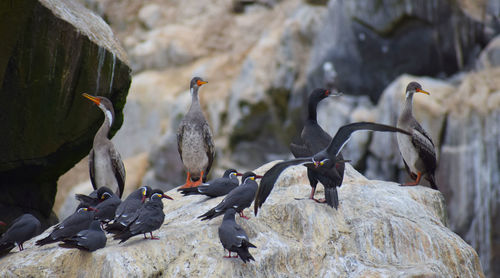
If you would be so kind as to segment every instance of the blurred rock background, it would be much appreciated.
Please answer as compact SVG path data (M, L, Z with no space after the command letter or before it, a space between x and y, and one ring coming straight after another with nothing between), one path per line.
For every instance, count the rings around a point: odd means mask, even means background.
M332 135L339 126L348 122L363 120L395 124L404 96L404 89L409 81L416 80L432 95L417 96L414 103L416 116L433 138L438 150L439 160L437 182L447 201L449 226L477 250L484 271L489 278L500 275L500 71L500 0L421 1L301 0L225 0L195 1L79 0L107 21L127 51L133 73L132 83L124 110L124 123L113 140L125 161L128 191L144 183L156 187L170 188L182 184L185 178L178 154L175 135L178 123L189 106L189 80L197 74L210 82L200 90L201 102L214 134L217 154L211 176L219 176L226 167L233 167L242 171L255 168L271 160L289 157L288 145L300 132L305 111L304 102L309 91L316 87L337 88L344 96L324 100L319 109L320 122ZM353 160L353 165L368 177L402 182L408 179L399 154L395 138L387 135L362 133L354 136L346 148L344 156ZM89 189L86 159L60 178L55 210L60 217L70 210L63 202L68 193Z

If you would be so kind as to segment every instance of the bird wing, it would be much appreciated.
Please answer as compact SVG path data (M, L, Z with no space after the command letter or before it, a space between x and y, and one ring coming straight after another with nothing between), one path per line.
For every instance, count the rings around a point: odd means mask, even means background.
M181 161L183 161L182 150L182 144L184 133L185 125L183 119L180 124L178 128L177 135L177 144L178 150L180 157Z
M213 139L212 138L212 134L209 126L206 122L203 126L203 136L205 144L205 148L206 154L208 158L208 164L204 173L203 182L205 182L207 176L212 166L215 154L214 147Z
M97 186L95 181L94 164L94 151L92 148L89 154L89 158L88 162L89 166L89 173L91 182L94 189L95 191L97 188Z
M256 216L259 209L266 200L273 188L275 183L279 177L279 176L284 170L290 166L308 163L308 162L312 162L312 157L306 157L304 158L298 158L290 160L277 163L266 172L261 180L255 196L254 207L254 212Z
M417 151L418 155L422 160L426 168L427 169L432 172L435 170L437 162L436 161L435 147L429 135L418 125L418 129L416 125L412 133L411 141Z
M145 204L141 210L139 210L138 216L135 221L131 224L129 228L132 233L135 234L141 233L150 232L159 228L163 222L164 218L164 214L162 208L150 206Z
M112 168L119 187L120 192L118 194L121 199L124 190L125 176L126 178L125 168L120 155L116 150L112 144L111 143L109 148L110 149L108 149L111 161Z
M313 155L305 145L300 145L292 143L290 145L290 149L295 158L305 157L309 157Z
M336 157L347 142L349 140L352 133L359 130L366 130L388 132L398 132L406 134L411 135L410 133L404 130L391 126L381 124L366 122L358 122L345 125L339 128L337 132L328 146L326 151L330 157Z

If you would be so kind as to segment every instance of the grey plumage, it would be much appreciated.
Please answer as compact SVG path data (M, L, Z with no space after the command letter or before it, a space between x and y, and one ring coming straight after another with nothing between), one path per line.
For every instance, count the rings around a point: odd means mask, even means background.
M52 232L46 237L36 242L36 245L43 245L48 244L59 241L71 237L75 235L82 230L87 229L92 221L94 220L94 216L95 214L92 208L81 208L76 212L71 215L55 226Z
M150 197L152 193L152 189L148 186L143 186L130 194L124 201L120 203L115 212L115 215L113 223L108 224L105 229L107 232L114 233L118 233L124 230L133 220L136 212L143 204L146 199Z
M421 126L413 116L412 110L413 94L421 92L419 93L429 94L428 92L424 91L419 83L415 82L408 83L406 90L406 98L403 110L398 119L397 126L410 132L411 137L400 135L397 136L398 146L406 168L409 174L416 182L405 184L403 185L417 185L423 175L430 183L433 189L438 189L436 184L434 175L437 165L435 149L434 143L429 135Z
M41 231L41 223L37 218L30 214L24 214L14 220L7 231L0 237L0 253L8 253L16 244L21 252L23 249L23 243L39 234Z
M98 249L105 247L107 240L106 236L104 232L101 227L101 224L99 220L95 220L91 222L88 228L79 232L75 235L69 238L63 239L63 243L58 244L60 247L69 248L77 248L83 250L92 252Z
M212 132L204 115L199 102L198 93L199 88L207 82L198 77L194 77L191 81L190 88L192 99L191 105L181 122L178 128L177 135L178 151L182 161L188 173L188 177L186 181L186 187L196 186L205 181L213 163L215 153ZM200 180L194 185L191 184L191 180Z
M258 187L258 185L255 179L260 177L252 172L246 172L242 178L242 184L234 189L215 207L198 217L202 220L209 220L214 218L220 215L224 214L227 209L232 208L237 212L243 217L245 216L242 213L244 209L249 207L252 202Z
M216 197L223 196L227 194L239 185L237 175L241 175L234 169L227 169L224 173L222 177L207 182L197 187L183 188L178 189L184 196L193 195L204 195L210 197Z
M100 198L104 201L102 201L95 207L96 211L95 214L95 218L101 221L106 223L114 219L116 211L121 202L120 198L112 192L104 192Z
M218 229L218 233L220 241L225 249L229 251L229 257L231 257L231 252L236 252L241 259L245 263L251 260L255 260L248 250L249 247L256 248L256 246L250 243L247 235L240 225L236 224L235 219L235 215L236 211L232 208L230 208L225 212L223 220L221 224Z
M103 112L105 116L104 121L94 138L93 147L89 154L89 172L92 185L96 189L100 187L106 186L110 188L121 198L123 192L126 174L125 173L125 168L121 159L120 155L116 150L113 143L108 138L108 134L114 119L114 111L113 106L110 100L104 97L98 96L93 96L86 94L82 95L94 102Z
M126 241L131 237L136 235L150 233L151 235L151 239L159 239L152 236L152 232L160 228L163 223L165 215L163 211L163 207L162 198L171 198L163 194L162 190L154 190L150 198L150 200L142 205L141 208L136 211L133 217L133 221L120 233L116 234L114 237L115 240L120 240L120 244Z

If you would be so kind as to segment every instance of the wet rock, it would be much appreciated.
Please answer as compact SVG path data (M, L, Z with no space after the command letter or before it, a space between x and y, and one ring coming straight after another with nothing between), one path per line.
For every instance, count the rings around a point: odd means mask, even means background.
M125 54L108 25L100 18L74 1L36 0L1 1L0 8L3 12L0 24L3 31L0 35L0 72L1 80L0 97L4 100L0 104L1 115L0 128L3 132L0 147L0 192L0 215L8 222L24 212L34 213L44 225L55 222L51 214L58 178L89 152L93 138L103 119L102 112L80 95L84 92L106 96L114 102L116 119L112 128L113 135L124 121L122 111L130 82L130 72Z
M159 241L144 240L141 235L119 245L109 237L106 248L91 253L60 248L53 244L41 247L34 247L35 240L47 235L49 231L24 244L25 250L21 252L13 252L0 261L0 277L23 276L69 276L92 277L106 273L109 277L140 276L264 277L292 275L302 277L312 276L323 277L411 276L422 277L484 277L476 252L458 236L446 227L446 216L443 197L439 192L422 187L403 188L394 183L368 180L348 165L343 186L339 189L340 205L338 210L307 200L296 200L295 197L307 198L309 191L305 168L300 166L290 168L284 173L257 217L252 217L248 220L236 219L249 235L250 241L258 247L250 250L256 261L244 264L238 259L223 259L225 254L216 233L222 217L204 223L195 217L217 204L222 198L208 199L203 196L181 197L177 191L167 192L176 200L164 201L166 217L164 225L154 234L160 237ZM264 168L270 168L270 163L255 172L262 174Z

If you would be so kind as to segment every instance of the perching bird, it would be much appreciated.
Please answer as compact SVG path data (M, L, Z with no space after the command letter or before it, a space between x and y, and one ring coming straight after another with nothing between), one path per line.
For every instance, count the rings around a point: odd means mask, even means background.
M329 90L321 89L316 89L309 95L308 106L308 116L301 133L302 145L291 143L290 148L292 153L296 158L305 157L310 157L327 147L332 139L328 133L324 131L317 121L317 106L320 101L332 95ZM311 187L311 193L309 198L318 202L324 202L314 198L315 191L317 186L319 173L316 168L308 167L307 172L308 177ZM340 187L342 182L346 163L340 162L335 164L335 170L339 175L335 187ZM342 161L343 157L340 152L337 157L337 161Z
M133 220L136 211L142 206L146 199L150 197L153 190L148 186L143 186L133 192L120 204L116 210L114 219L113 223L109 223L105 228L106 231L112 233L118 233L124 230Z
M231 258L231 252L235 252L238 254L234 257L236 258L239 256L244 263L251 260L255 260L248 250L249 247L256 248L256 246L249 242L248 236L244 230L235 221L235 214L236 212L234 208L228 208L225 213L221 224L218 229L219 238L224 248L229 252L228 256L224 256L224 258Z
M109 196L114 195L115 195L112 190L107 187L104 186L97 189L93 191L88 195L80 194L75 194L75 199L76 199L80 202L76 210L75 211L83 207L92 207L94 208L109 197ZM107 192L109 194L103 195Z
M111 101L104 97L98 96L92 96L85 93L82 95L94 102L103 112L105 116L104 121L94 138L93 147L89 154L89 166L90 178L94 189L105 186L110 188L121 198L123 193L125 181L125 168L121 159L120 155L116 150L112 142L108 138L109 131L114 119L114 110Z
M254 208L255 215L257 215L258 210L266 200L280 175L287 167L301 164L307 167L312 167L319 172L318 178L325 188L325 200L328 205L332 207L338 208L338 197L336 188L340 175L336 170L334 166L338 163L337 156L350 137L352 133L358 130L386 131L391 132L401 132L410 135L407 131L390 126L373 123L363 122L358 122L345 125L340 127L327 148L322 150L311 157L299 158L278 163L266 172L263 177L255 197Z
M250 207L258 187L258 183L254 180L261 177L252 172L245 172L242 177L242 184L237 187L227 194L227 196L215 207L198 217L202 220L209 220L214 218L225 213L226 209L233 208L241 215L239 216L248 219L243 213L243 209Z
M20 251L24 250L23 243L39 234L41 231L41 223L37 218L30 214L24 214L14 220L9 228L0 238L0 253L7 253L13 248L17 245ZM0 222L4 224L6 223Z
M239 182L237 177L242 175L234 169L227 169L224 173L222 177L215 179L196 187L185 188L181 188L177 189L185 196L192 195L205 195L209 197L216 197L223 196L227 194L239 185Z
M161 190L155 189L151 195L150 200L142 205L140 209L137 210L133 217L133 221L120 233L114 235L114 240L120 240L119 244L127 241L130 237L141 234L144 234L144 238L147 238L145 233L150 233L152 239L160 239L153 236L152 232L160 228L163 223L165 215L163 211L163 205L162 198L172 199L172 198L164 194Z
M63 243L58 244L60 247L69 248L77 248L83 250L92 252L98 249L105 247L107 240L106 236L104 232L101 227L101 224L99 220L93 220L87 230L86 229L79 232L75 235L69 238L63 239Z
M404 136L401 134L396 135L399 149L402 156L405 167L411 177L416 181L401 185L418 185L423 175L430 183L432 188L437 190L438 188L435 182L434 174L437 166L436 158L435 147L430 137L413 116L412 111L413 93L421 93L429 95L429 93L423 90L420 84L416 82L412 82L407 85L406 92L406 100L403 110L398 119L397 127L409 131L412 136Z
M198 96L198 91L201 85L208 83L199 77L195 77L191 80L190 89L192 100L189 110L180 123L177 133L177 137L178 151L184 166L187 172L187 176L186 183L180 188L185 188L198 186L205 182L213 162L214 158L214 145L211 130L201 108Z
M47 244L59 241L71 237L75 235L79 232L83 230L88 228L90 224L94 219L95 214L94 209L89 207L90 208L81 208L76 212L69 216L60 223L56 225L51 233L46 237L37 241L36 244L41 246Z
M107 223L114 219L116 211L118 207L121 203L121 199L115 194L111 190L107 189L109 190L103 192L100 197L102 201L95 207L96 211L94 217L102 222Z

